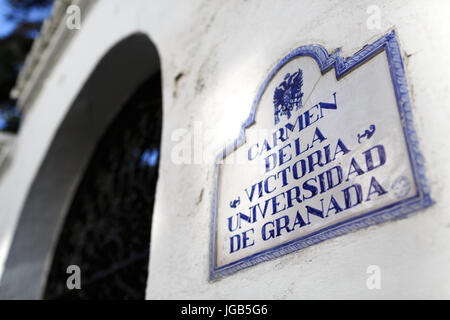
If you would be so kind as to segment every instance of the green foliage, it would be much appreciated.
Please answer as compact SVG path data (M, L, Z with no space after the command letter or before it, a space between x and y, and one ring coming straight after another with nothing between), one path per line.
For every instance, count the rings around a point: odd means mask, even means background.
M41 20L33 20L30 14L31 10L42 9L47 8L52 5L53 0L7 0L11 9L9 13L4 13L7 19L16 25L14 31L5 38L0 39L0 120L0 124L6 123L6 125L0 126L0 130L17 131L20 120L20 115L14 106L15 102L10 99L9 93L14 86L19 72L30 49L35 35L39 32L42 22Z

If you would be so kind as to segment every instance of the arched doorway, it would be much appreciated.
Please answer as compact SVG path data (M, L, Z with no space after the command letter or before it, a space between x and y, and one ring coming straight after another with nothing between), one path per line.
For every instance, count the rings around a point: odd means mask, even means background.
M147 276L150 240L150 229L155 190L158 173L158 163L161 134L161 123L162 119L160 77L158 73L144 84L133 96L109 127L99 143L80 184L66 218L54 256L44 296L45 299L144 299ZM81 273L81 289L69 290L66 284L68 278L67 267L72 265L79 266Z
M76 97L70 109L55 134L45 157L30 188L19 219L4 271L0 292L0 299L20 299L61 298L65 297L53 282L59 271L53 271L57 265L65 263L64 257L60 257L65 250L58 248L66 248L69 255L76 256L84 250L97 250L97 246L83 247L81 239L76 252L70 255L72 234L100 241L92 235L95 231L94 225L107 225L108 221L107 213L97 220L98 224L89 225L90 233L79 232L68 227L75 211L86 210L82 205L76 204L83 201L83 185L89 184L89 179L100 181L101 177L93 177L96 169L106 162L108 158L100 158L104 151L112 156L117 151L103 146L110 135L121 136L117 132L123 131L123 136L131 137L128 142L117 143L123 147L135 145L139 141L149 141L139 135L149 135L152 128L140 128L151 122L142 123L141 118L144 113L153 115L156 122L154 138L159 137L161 128L161 106L160 67L157 49L145 34L135 33L119 41L104 54ZM157 158L157 153L149 143L140 160L157 172L157 165L151 166ZM93 281L90 275L95 278L99 276L88 267L82 274L86 281ZM137 185L142 189L142 176L151 175L148 171L139 169L134 177L139 176ZM121 205L126 207L132 205L134 197L133 192L127 191L129 195ZM120 183L127 183L133 175L115 175ZM117 209L113 221L124 223L131 222L125 217L120 217ZM151 207L148 207L146 219L147 236L150 230ZM146 196L153 196L153 188L149 177ZM123 149L122 159L127 162L131 156L128 150ZM136 294L129 292L120 298L137 298ZM107 206L97 204L98 212L105 210ZM112 252L111 247L102 247L101 252ZM117 255L103 259L110 262L116 259ZM119 166L124 164L110 162L109 166ZM130 256L124 258L127 263L135 258ZM104 195L97 199L100 204L106 196ZM149 199L138 203L149 205ZM81 253L81 257L86 261L85 254ZM158 109L153 104L159 101ZM105 237L112 236L105 231ZM137 250L140 254L145 255L143 251ZM120 121L128 117L128 121ZM63 273L68 269L65 265ZM69 276L66 272L65 279ZM139 187L133 186L133 190Z

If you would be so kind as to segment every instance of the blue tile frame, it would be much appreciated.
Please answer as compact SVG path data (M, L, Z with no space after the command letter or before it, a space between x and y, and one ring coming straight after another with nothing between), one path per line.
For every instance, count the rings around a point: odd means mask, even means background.
M433 204L425 173L424 159L419 149L419 143L414 127L411 106L403 61L394 29L371 44L366 46L351 57L344 59L340 54L340 49L330 55L321 45L309 45L296 48L281 60L271 71L261 86L253 103L249 117L242 125L239 136L234 142L226 147L216 158L214 178L215 183L212 206L212 215L210 229L210 256L209 279L214 280L231 274L259 263L274 259L331 238L390 220L402 218L413 212L426 208ZM323 74L334 67L336 78L339 79L369 59L382 51L386 52L401 121L403 125L404 133L417 192L415 196L400 201L387 206L358 216L327 227L288 242L254 254L220 267L216 267L216 252L217 204L221 161L245 142L245 130L255 122L255 115L261 98L267 86L278 71L288 62L294 58L302 56L308 56L314 58Z

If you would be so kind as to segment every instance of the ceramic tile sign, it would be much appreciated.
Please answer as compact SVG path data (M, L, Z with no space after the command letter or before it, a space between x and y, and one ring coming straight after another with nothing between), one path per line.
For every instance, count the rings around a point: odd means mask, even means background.
M257 95L248 120L243 124L240 136L218 156L216 168L216 188L212 207L210 279L215 279L267 260L272 259L364 227L401 217L432 204L427 187L423 163L413 125L410 100L401 55L394 30L347 59L343 58L338 50L330 55L323 47L316 45L301 46L280 61L267 77Z

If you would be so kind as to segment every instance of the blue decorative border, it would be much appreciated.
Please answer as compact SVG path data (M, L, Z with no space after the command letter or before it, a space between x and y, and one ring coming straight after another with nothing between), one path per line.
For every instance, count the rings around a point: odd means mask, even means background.
M281 60L271 71L261 86L253 103L250 115L241 128L239 136L234 142L228 146L216 157L214 177L215 181L212 208L210 252L210 270L209 279L213 280L233 273L239 270L267 261L312 245L328 239L393 219L406 217L410 213L428 207L433 204L426 178L424 164L424 159L419 149L418 139L414 127L411 106L405 72L399 47L396 37L395 31L391 31L371 44L366 46L351 57L346 59L340 56L340 49L330 55L321 45L309 45L296 48ZM216 267L216 252L217 204L221 161L245 142L245 130L254 123L256 111L262 96L269 83L278 71L288 62L294 58L302 56L309 56L315 59L319 66L322 74L334 67L337 80L383 50L386 52L399 112L402 123L416 187L418 193L414 196L383 208L372 211L322 229L315 232L269 249L257 253L220 267Z

